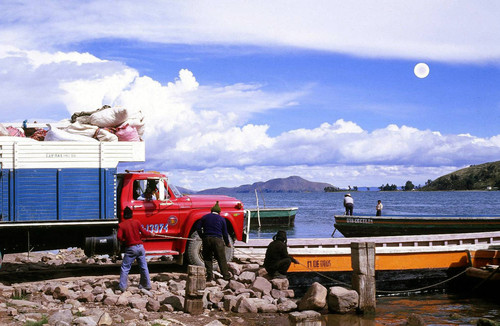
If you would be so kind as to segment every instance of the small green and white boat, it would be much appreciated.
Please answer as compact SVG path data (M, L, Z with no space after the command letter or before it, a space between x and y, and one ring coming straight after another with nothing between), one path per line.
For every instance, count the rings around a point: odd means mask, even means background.
M255 208L247 209L250 213L250 227L269 226L282 226L293 227L295 218L298 208L299 207L287 207L283 208Z

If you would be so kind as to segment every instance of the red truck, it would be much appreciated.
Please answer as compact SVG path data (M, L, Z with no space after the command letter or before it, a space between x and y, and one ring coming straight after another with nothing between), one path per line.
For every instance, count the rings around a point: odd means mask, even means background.
M146 229L157 234L154 238L146 239L144 246L148 255L170 255L177 256L181 263L185 257L189 264L204 265L200 254L201 242L194 225L204 215L208 213L217 200L222 210L221 215L226 219L230 240L244 240L244 221L245 215L242 202L232 197L217 195L182 195L173 185L169 184L167 179L164 175L153 172L127 172L118 175L118 204L120 212L127 206L133 209L133 217L140 221ZM227 258L232 259L234 248L226 248Z
M118 254L119 245L115 234L124 209L128 206L133 210L133 218L137 219L148 229L158 234L157 237L145 239L145 248L148 255L173 255L179 263L202 264L200 253L201 241L192 240L198 238L194 225L218 200L222 210L221 215L225 217L232 240L244 240L245 212L241 201L228 196L182 195L168 180L164 173L133 171L117 174L118 162L136 162L145 160L145 147L143 142L96 142L38 141L16 137L0 137L0 263L2 254L40 250L61 249L71 247L83 247L87 255L102 254ZM233 249L228 247L227 257L232 259Z

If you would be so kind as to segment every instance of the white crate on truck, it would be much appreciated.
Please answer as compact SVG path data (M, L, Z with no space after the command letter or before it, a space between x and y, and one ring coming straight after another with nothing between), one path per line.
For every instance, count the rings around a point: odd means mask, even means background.
M26 138L14 137L0 137L0 169L31 169L35 168L39 169L50 168L116 168L119 162L145 162L145 142L77 142L55 141L38 141Z

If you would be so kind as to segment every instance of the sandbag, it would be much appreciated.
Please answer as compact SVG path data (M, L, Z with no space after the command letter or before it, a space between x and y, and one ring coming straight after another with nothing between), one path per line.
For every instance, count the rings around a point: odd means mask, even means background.
M43 129L37 129L30 138L38 141L42 141L44 140L47 133L47 130Z
M97 131L95 136L94 137L98 139L100 141L110 142L117 141L119 140L118 136L113 133L110 131L104 128L99 128Z
M87 111L75 112L71 117L71 123L73 123L77 121L79 121L82 123L90 124L90 118L90 117L93 113L106 109L110 108L110 106L109 105L105 105L100 108L96 110L91 111ZM81 120L88 121L89 121L89 122L84 122Z
M22 128L17 128L10 126L9 125L6 129L8 132L10 136L17 137L25 137L25 136L24 132Z
M108 130L92 125L84 124L80 123L77 118L77 122L70 125L63 129L69 133L75 134L97 139L100 141L110 142L113 141L118 141L118 137Z
M107 108L94 113L90 116L90 120L91 124L101 127L114 127L120 125L128 119L128 112L126 108L120 107L114 107L112 108Z
M144 114L143 116L142 111L139 111L134 114L130 116L129 117L120 127L121 127L127 124L130 126L134 127L137 131L140 138L142 139L145 129Z
M117 129L115 133L118 138L119 141L141 141L141 140L138 134L137 129L127 124L117 128Z
M0 123L0 136L10 136L10 135L8 131L3 125L3 124Z
M74 134L67 132L67 131L56 128L51 128L53 127L49 124L48 123L49 130L48 130L44 140L47 141L72 141L93 142L98 140L93 139L93 138L76 134Z
M85 124L83 124L77 121L77 122L71 124L62 130L64 130L68 132L68 133L80 135L88 137L94 137L94 136L96 132L99 127L91 125Z

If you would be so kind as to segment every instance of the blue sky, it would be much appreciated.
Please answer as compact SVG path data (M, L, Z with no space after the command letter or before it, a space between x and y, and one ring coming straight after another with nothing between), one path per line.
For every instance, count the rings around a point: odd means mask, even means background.
M500 160L500 91L500 41L498 17L500 6L496 1L318 1L313 8L308 1L153 1L142 3L123 1L119 5L98 1L53 1L48 3L21 1L0 4L0 55L0 90L2 121L57 121L68 118L76 111L92 110L106 104L142 111L146 118L147 162L136 166L166 172L175 184L196 190L222 186L234 186L294 175L339 186L378 186L386 183L402 185L408 180L418 185L467 165ZM427 78L416 78L413 69L418 62L424 62L431 68Z

